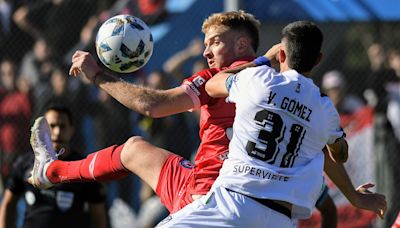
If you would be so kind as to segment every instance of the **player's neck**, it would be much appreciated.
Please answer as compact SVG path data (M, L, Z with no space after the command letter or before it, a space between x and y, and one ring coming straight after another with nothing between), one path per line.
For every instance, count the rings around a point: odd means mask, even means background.
M292 70L294 70L296 69L293 69L289 67L286 65L281 65L280 71L281 73ZM307 77L310 77L311 73L311 71L305 72L298 72L299 71L295 70L300 74Z

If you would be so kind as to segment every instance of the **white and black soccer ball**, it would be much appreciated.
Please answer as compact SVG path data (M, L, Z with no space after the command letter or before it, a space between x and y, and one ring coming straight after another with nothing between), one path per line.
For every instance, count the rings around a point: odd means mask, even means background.
M102 24L97 33L95 44L96 46L96 51L99 58L104 65L113 71L120 73L130 73L136 71L144 66L149 60L153 51L153 38L149 27L139 18L129 15L118 15L109 19Z

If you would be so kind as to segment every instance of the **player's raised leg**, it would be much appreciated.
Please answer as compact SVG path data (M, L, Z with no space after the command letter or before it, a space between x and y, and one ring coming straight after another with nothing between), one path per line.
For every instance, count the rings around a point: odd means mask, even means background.
M32 128L31 144L35 154L35 163L31 176L28 181L36 187L41 188L48 188L57 183L70 182L95 181L106 181L118 179L126 176L129 172L133 172L155 189L162 166L167 158L172 153L154 146L146 142L140 137L132 137L127 140L125 144L118 146L115 145L90 154L84 159L76 161L61 161L56 159L56 153L52 147L48 125L44 118L39 117Z
M131 172L135 173L138 176L155 190L157 186L159 177L164 164L168 157L173 154L166 150L155 146L146 141L141 137L132 137L126 141L120 157L122 163L125 168Z

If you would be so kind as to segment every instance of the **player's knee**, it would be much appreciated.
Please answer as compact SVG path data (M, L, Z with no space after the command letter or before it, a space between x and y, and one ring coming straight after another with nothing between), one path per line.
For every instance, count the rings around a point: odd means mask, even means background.
M124 147L122 151L121 152L121 161L124 166L134 163L138 153L140 153L140 145L144 143L145 143L145 141L142 137L138 136L132 136L134 137L130 137L124 144Z

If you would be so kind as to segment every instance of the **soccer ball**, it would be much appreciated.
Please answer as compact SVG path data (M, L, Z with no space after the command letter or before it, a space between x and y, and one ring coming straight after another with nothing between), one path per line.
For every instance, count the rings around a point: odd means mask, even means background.
M153 51L153 38L149 27L139 18L129 15L118 15L109 19L102 24L97 33L95 44L97 54L101 62L107 67L113 71L120 73L130 73L138 70L144 66L147 63L151 56Z

